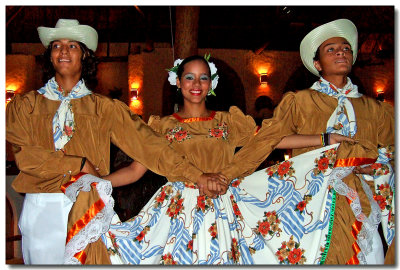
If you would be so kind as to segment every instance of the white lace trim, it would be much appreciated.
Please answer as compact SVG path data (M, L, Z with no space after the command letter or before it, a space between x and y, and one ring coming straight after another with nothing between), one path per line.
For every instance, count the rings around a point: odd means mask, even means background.
M114 208L114 200L111 195L112 191L112 187L111 182L88 174L82 176L74 183L67 188L65 194L71 201L75 202L80 191L85 191L87 192L91 190L91 184L95 182L97 183L96 188L101 199L104 202L105 206L98 214L67 243L64 256L64 264L80 264L80 261L74 257L75 254L85 249L87 245L98 240L101 235L109 230L110 223L114 213L113 206Z
M356 241L362 252L359 252L357 256L361 265L366 263L365 255L366 257L372 250L373 234L377 232L377 226L379 225L381 218L381 212L379 206L373 198L373 195L367 183L365 182L363 177L359 178L361 182L363 189L367 196L371 206L371 212L368 218L362 211L362 209L358 194L356 191L348 187L342 180L344 178L353 172L354 167L335 167L333 170L329 179L329 183L335 190L338 194L345 196L352 201L350 206L357 220L363 223L360 232L358 233Z

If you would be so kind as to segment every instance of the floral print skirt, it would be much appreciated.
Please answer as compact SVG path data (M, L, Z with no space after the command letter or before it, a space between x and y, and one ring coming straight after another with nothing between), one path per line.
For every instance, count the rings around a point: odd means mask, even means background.
M169 182L158 190L137 216L125 222L121 222L115 213L109 231L100 237L107 246L112 264L263 264L323 264L329 247L337 194L328 182L335 163L337 144L311 151L252 174L244 178L234 180L225 194L213 199L199 195L198 190L194 185L181 182Z

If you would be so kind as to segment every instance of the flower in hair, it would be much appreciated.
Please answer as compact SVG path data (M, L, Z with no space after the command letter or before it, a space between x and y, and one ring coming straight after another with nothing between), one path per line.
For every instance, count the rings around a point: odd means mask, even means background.
M210 54L204 56L204 59L208 62L211 73L211 78L212 82L211 87L207 95L212 95L216 96L214 90L217 86L219 77L217 73L217 69L214 63L210 62L209 63ZM169 81L171 85L176 85L177 73L179 65L181 64L183 60L182 59L179 59L175 60L173 68L167 69L169 75L168 77L168 81Z

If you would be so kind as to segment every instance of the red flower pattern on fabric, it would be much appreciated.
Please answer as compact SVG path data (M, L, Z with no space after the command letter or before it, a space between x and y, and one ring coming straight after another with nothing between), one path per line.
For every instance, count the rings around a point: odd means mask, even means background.
M298 203L297 208L298 210L303 211L304 210L306 206L306 202L304 201L302 201Z
M291 264L295 264L299 262L301 258L302 254L302 250L298 248L297 248L293 249L293 250L289 252L288 259Z
M281 177L282 176L289 172L290 166L291 165L290 162L286 161L286 162L281 163L278 169L278 173Z
M328 169L329 163L329 159L325 157L323 158L321 158L318 162L318 168L320 171L324 171L324 170Z
M208 137L216 138L218 139L223 138L221 139L227 140L228 138L229 132L227 124L224 122L223 122L219 124L214 128L209 129L209 133Z

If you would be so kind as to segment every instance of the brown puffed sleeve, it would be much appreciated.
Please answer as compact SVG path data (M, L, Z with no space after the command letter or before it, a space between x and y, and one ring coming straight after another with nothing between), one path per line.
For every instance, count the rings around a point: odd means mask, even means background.
M252 173L259 165L274 149L277 144L281 141L283 137L296 133L297 122L301 120L300 111L296 102L295 93L290 92L285 95L280 103L275 110L272 118L264 120L260 129L256 135L236 153L232 162L220 172L230 180L232 180L238 177L243 177Z
M116 145L128 155L135 160L139 162L149 169L160 175L168 175L185 177L195 184L202 173L202 172L191 164L186 157L175 152L168 141L160 134L154 131L147 125L143 121L140 117L130 111L126 105L118 100L114 100L113 105L106 109L110 114L109 121L113 121L111 133L112 142Z
M160 116L152 115L149 117L148 124L154 131L155 131L159 133L161 133L161 128L160 124L161 120Z
M244 145L255 135L257 130L257 126L253 118L249 115L245 115L239 108L235 106L231 106L229 110L231 124L229 125L231 129L230 133L233 134L234 142L233 142L238 148Z
M379 102L379 103L382 108L380 111L383 113L380 115L378 131L378 143L379 145L384 147L392 145L394 145L394 132L395 128L394 115L394 109L392 105L384 102Z
M38 142L33 140L32 136L30 115L34 109L35 104L37 100L36 94L32 91L24 95L16 95L14 99L7 105L6 112L6 140L11 143L15 157L16 163L22 173L38 178L37 181L42 182L50 181L46 185L52 185L58 182L60 186L64 175L74 175L80 172L82 157L66 155L61 151L50 150L40 146ZM36 186L33 182L31 186ZM38 190L32 190L33 193Z

